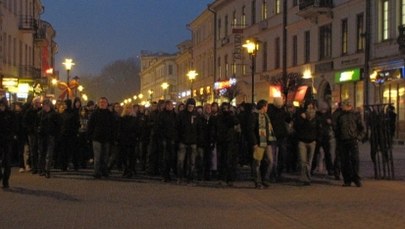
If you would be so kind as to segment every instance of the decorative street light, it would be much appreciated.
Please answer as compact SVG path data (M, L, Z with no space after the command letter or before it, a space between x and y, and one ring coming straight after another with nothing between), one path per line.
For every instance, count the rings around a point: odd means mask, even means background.
M197 75L198 77L198 73L194 70L190 70L187 74L187 76L190 81L191 97L192 99L193 97L193 83L196 78Z
M254 104L254 96L255 92L254 91L255 83L254 79L255 69L255 59L258 49L259 51L259 47L258 43L255 42L250 40L246 40L246 42L243 46L247 51L251 59L251 78L252 83L251 88L252 104Z
M170 85L166 82L163 82L161 85L161 86L163 90L163 98L165 101L166 97L167 89L168 89Z
M74 67L75 63L73 63L72 59L65 59L65 62L61 64L65 65L65 68L67 72L67 78L66 83L68 88L69 86L70 76L70 72L72 68L73 65ZM69 99L69 93L67 93L67 99Z
M149 98L150 102L154 101L153 100L153 92L155 92L151 89L148 90Z

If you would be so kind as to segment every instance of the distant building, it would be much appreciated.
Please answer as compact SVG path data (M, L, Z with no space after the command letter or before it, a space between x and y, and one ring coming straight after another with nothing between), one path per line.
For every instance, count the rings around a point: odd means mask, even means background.
M54 40L55 32L51 24L40 19L42 13L44 8L40 0L30 0L26 1L0 1L0 75L2 79L1 87L10 101L24 101L28 95L35 93L39 95L44 95L49 92L48 89L49 77L53 76L54 56L57 51L57 46Z

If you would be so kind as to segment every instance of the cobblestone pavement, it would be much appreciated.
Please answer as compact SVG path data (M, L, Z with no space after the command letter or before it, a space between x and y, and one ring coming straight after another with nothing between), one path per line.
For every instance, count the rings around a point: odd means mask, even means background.
M25 173L18 173L18 168L13 168L9 190L0 190L0 228L343 228L405 228L405 151L403 147L394 148L396 180L374 180L372 166L369 157L369 145L361 145L361 173L363 177L363 187L341 187L341 181L336 181L322 174L315 174L312 186L300 186L295 182L296 174L287 175L284 182L270 185L268 189L260 190L253 189L253 184L247 180L235 183L233 188L220 185L214 181L192 186L186 184L164 183L143 175L130 180L121 178L117 171L109 179L93 180L89 169L79 172L53 172L51 179Z

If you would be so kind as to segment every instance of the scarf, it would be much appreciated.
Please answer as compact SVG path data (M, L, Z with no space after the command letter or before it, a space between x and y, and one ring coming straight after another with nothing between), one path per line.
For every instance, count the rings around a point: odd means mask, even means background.
M276 136L275 138L274 133L270 119L267 114L268 113L259 113L258 117L259 123L259 143L260 147L266 147L268 142L271 142L276 141Z

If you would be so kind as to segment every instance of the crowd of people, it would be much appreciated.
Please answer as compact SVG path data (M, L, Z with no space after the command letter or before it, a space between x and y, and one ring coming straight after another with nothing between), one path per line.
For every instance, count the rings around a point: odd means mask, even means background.
M281 182L283 173L296 172L300 174L298 182L303 185L310 185L312 176L321 163L325 163L326 171L331 178L339 180L343 176L343 186L349 186L353 183L360 188L358 141L365 137L365 130L360 113L354 110L350 101L344 100L334 111L327 103L318 103L314 100L308 100L299 108L286 105L283 98L275 98L273 103L269 104L266 100L259 100L257 104L243 103L236 107L225 102L220 105L215 102L197 106L193 98L176 105L171 100L153 102L150 107L134 104L109 103L108 98L102 97L96 103L89 101L85 106L77 97L73 101L68 99L55 105L50 100L37 97L25 104L14 103L10 106L5 98L0 99L0 151L1 161L0 178L4 188L8 188L11 169L12 158L17 158L20 172L28 172L50 178L52 171L80 170L93 165L95 179L107 178L113 169L120 170L124 178L133 178L140 170L151 176L160 176L163 182L192 183L211 180L218 180L231 187L238 180L237 171L242 166L250 166L254 186L258 189L268 187L269 183Z

